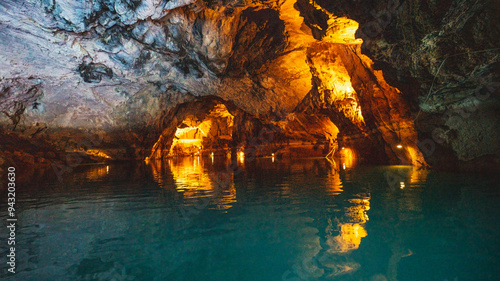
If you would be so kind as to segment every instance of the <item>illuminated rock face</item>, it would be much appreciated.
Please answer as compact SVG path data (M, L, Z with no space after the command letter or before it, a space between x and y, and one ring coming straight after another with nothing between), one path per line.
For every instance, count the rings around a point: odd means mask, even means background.
M8 39L0 41L0 100L2 135L6 136L0 144L14 150L16 139L24 139L25 145L51 147L52 152L36 157L46 162L63 157L69 151L95 151L88 157L102 154L115 159L129 159L160 158L172 153L172 144L188 137L176 137L177 129L188 127L187 120L197 120L196 128L215 122L222 131L196 145L205 146L219 139L236 149L259 145L263 154L282 151L284 155L294 156L294 152L285 147L298 143L310 142L316 148L308 152L324 155L340 146L349 146L363 159L381 163L426 164L417 144L418 135L413 121L418 109L409 110L408 102L412 97L387 84L381 72L374 69L371 59L361 53L362 40L356 37L358 22L366 25L366 20L349 0L341 6L330 3L288 0L277 3L253 1L224 3L183 0L167 1L61 1L20 2L8 0L0 3L0 36ZM223 127L220 120L209 116L223 106L232 117L232 126ZM364 37L367 48L379 58L383 48L374 46L374 40ZM100 139L82 150L82 140L95 140L97 134ZM423 112L418 122L425 122L427 106L422 103ZM480 150L469 152L469 158L482 155ZM22 156L6 155L9 161L19 160ZM398 82L395 74L388 77ZM465 145L459 141L454 147ZM427 133L424 123L420 127Z
M428 163L433 166L452 169L498 170L499 165L500 137L498 111L499 105L498 92L500 88L499 40L500 32L498 28L491 28L500 24L500 6L498 1L477 1L473 0L457 1L448 0L442 1L419 0L413 1L382 0L378 1L355 1L345 0L335 1L319 0L315 1L329 12L340 16L345 15L359 23L360 27L357 32L357 36L363 39L363 52L375 61L375 68L382 70L388 82L402 91L405 99L410 106L417 131ZM306 17L311 26L324 26L326 22L321 16Z

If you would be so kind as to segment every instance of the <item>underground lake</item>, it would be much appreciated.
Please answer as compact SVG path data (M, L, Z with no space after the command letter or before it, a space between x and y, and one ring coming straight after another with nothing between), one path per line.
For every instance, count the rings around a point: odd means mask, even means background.
M9 276L5 270L1 274L2 280L292 280L495 280L500 274L498 265L500 247L497 241L500 234L498 177L430 171L410 166L352 166L323 158L295 159L264 158L237 160L236 170L231 170L231 159L217 157L183 157L144 165L118 164L81 166L65 176L62 182L52 175L36 174L38 179L18 192L17 271L15 276Z
M137 0L0 0L0 251L0 280L12 281L150 281L308 281L500 281L500 19L500 0Z

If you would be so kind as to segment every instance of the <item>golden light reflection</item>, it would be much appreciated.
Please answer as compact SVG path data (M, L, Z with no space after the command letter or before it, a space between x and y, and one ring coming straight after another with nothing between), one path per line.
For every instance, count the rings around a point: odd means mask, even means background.
M340 151L340 160L342 164L343 170L351 168L356 164L356 157L355 153L352 149L343 147Z
M239 152L238 155L238 162L242 164L244 163L244 158L245 160L244 156L245 158L244 152Z
M207 173L205 173L197 158L183 157L170 162L170 166L176 185L177 190L186 190L184 191L196 190L211 191L213 190L211 181Z
M425 184L427 176L428 176L429 170L418 167L417 166L401 165L397 166L395 165L390 167L390 169L387 173L386 178L389 186L393 188L406 189L414 189L419 186Z
M163 177L161 176L162 162L158 160L152 159L153 160L149 160L145 163L151 167L151 171L153 176L153 178L158 184L162 185L163 183Z
M357 249L361 243L361 239L367 236L367 233L365 229L361 224L355 223L346 223L340 225L340 234L334 238L334 239L337 244L337 250L343 253Z
M413 167L411 172L409 180L411 184L421 184L425 183L426 180L429 173L429 170L425 169L421 169L417 167Z
M97 180L105 176L109 173L109 166L102 166L98 165L100 166L93 166L88 170L85 173L85 178L92 181L95 180Z
M369 196L365 198L357 199L350 199L349 202L353 204L353 205L345 210L345 214L348 222L339 224L339 234L331 239L328 240L328 244L330 245L333 252L338 252L343 253L358 249L361 243L361 240L368 235L365 226L366 223L369 219L367 213L370 208Z
M368 198L365 198L361 199L352 199L348 200L349 202L353 204L353 206L349 207L346 211L346 215L349 219L350 222L360 223L362 224L366 223L369 219L367 213L368 210L370 210L370 202Z
M198 157L183 157L170 160L167 163L173 176L177 191L183 195L183 198L188 199L208 198L210 203L211 208L215 208L219 210L226 210L232 207L236 200L236 192L233 179L232 174L224 171L209 174L207 169L205 169L203 161ZM168 171L163 171L158 167L165 163L161 161L151 162L153 173L160 177L167 175Z

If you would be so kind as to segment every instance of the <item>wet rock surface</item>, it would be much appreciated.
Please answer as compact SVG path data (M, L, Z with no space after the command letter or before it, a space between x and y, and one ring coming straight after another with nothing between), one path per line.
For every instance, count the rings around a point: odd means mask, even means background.
M409 105L421 142L426 142L428 148L425 154L427 162L432 166L471 170L498 169L500 136L498 131L499 119L498 111L499 105L500 74L499 67L500 44L497 39L499 35L499 17L500 5L498 1L432 1L428 0L410 1L325 1L319 0L318 4L336 15L346 15L360 23L357 35L363 39L363 52L375 61L374 68L383 70L385 78L390 84L400 89Z
M121 0L83 2L75 1L6 1L0 2L0 55L0 121L2 138L3 162L30 162L36 153L13 140L26 140L34 147L55 153L43 159L64 159L68 153L81 152L87 159L143 159L167 150L177 129L187 115L207 115L216 104L224 104L234 116L232 147L266 146L262 153L276 151L294 143L310 143L323 153L340 146L352 146L361 157L379 163L430 165L452 169L471 168L483 162L486 167L498 167L498 53L498 4L494 1L337 1L260 1L232 2ZM263 130L271 130L274 140L265 142ZM14 151L26 153L31 156L13 156ZM405 145L404 151L394 147L399 144Z

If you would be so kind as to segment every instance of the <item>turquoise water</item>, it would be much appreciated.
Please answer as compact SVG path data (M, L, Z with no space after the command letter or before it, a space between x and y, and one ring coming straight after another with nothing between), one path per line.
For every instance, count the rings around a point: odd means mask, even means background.
M17 272L14 276L8 272L4 261L1 266L0 279L7 280L283 280L438 280L500 280L500 222L498 177L473 174L457 174L420 170L406 166L378 167L349 167L323 159L282 160L265 158L248 161L243 160L228 170L229 163L224 159L183 158L149 165L105 165L81 166L64 175L62 183L49 173L36 175L36 180L30 184L18 184ZM5 222L6 196L2 192L1 219ZM6 243L1 242L2 260L5 261ZM6 241L6 231L1 231L1 241Z

